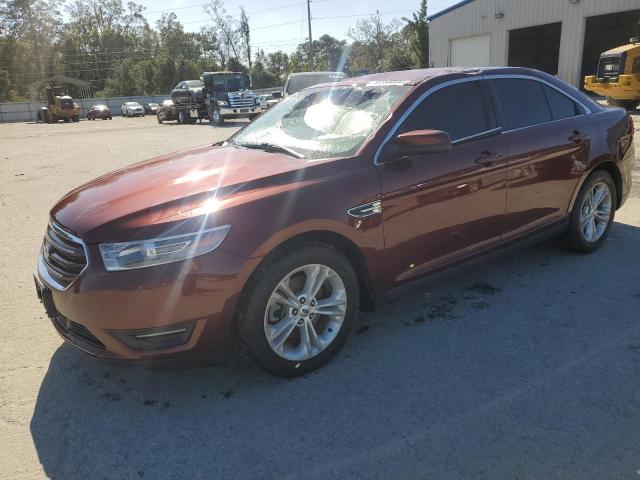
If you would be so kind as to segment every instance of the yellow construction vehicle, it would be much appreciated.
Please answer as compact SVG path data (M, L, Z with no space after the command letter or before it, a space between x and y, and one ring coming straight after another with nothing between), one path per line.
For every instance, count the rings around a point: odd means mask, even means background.
M49 123L56 123L60 120L67 122L71 121L78 122L80 118L80 108L73 100L71 96L67 95L62 87L49 86L45 89L46 103L37 113L37 120Z
M615 48L601 54L596 75L584 77L584 89L606 97L610 105L624 108L628 110L634 110L640 103L640 21L638 25L639 30L638 37L631 38L629 44Z

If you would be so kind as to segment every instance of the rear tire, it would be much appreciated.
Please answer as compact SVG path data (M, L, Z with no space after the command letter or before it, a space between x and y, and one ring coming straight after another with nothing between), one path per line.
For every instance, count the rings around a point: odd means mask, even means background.
M295 377L320 367L330 360L344 344L354 324L359 304L359 288L356 274L347 258L334 248L321 244L309 244L304 246L291 249L260 267L245 289L249 293L240 302L233 326L234 336L239 352L262 369L274 375L285 377ZM289 287L288 298L295 300L295 305L280 302L284 292L283 285ZM303 299L308 286L317 282L319 287L314 295ZM323 272L321 276L313 276L315 268L317 272ZM279 330L281 321L284 328ZM273 337L268 339L269 331ZM280 347L271 345L281 343Z
M186 111L182 110L178 112L178 123L181 124L186 124L188 120L187 119Z
M75 123L79 122L80 119L79 115L75 115L77 116L72 117L72 121Z
M598 170L590 175L583 185L577 197L571 214L568 228L564 236L565 243L571 250L581 253L590 253L600 248L607 238L614 219L617 202L617 194L615 185L610 174L602 170Z
M607 101L609 105L626 109L626 110L631 111L635 110L640 104L640 100L624 99L614 99L607 96Z

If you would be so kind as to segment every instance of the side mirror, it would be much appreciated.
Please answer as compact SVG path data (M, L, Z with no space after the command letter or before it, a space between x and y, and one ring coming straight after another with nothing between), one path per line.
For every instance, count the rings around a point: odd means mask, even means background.
M388 161L399 158L417 155L448 152L452 149L452 143L448 133L437 130L413 130L399 135L393 140L387 144L383 150L383 161Z
M283 92L279 91L272 92L272 97L278 99L282 98Z

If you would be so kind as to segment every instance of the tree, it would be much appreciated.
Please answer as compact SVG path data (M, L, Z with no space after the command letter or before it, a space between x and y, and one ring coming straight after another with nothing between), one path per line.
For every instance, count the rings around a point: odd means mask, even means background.
M412 51L415 57L417 66L420 68L429 68L429 26L427 16L427 0L421 0L420 8L417 13L413 13L413 19L402 18L407 22L407 26L412 30L412 37L410 42Z
M395 56L403 54L403 52L394 52L399 46L396 41L399 37L396 36L400 29L400 24L396 19L387 24L383 23L380 13L376 11L376 14L367 19L358 20L355 26L349 30L348 35L353 41L352 47L351 64L352 68L356 70L365 69L371 71L383 71L385 58L393 53Z
M245 11L244 7L240 7L241 13L238 31L239 31L241 38L249 68L250 71L252 67L251 49L250 38L250 32L249 21Z
M236 22L232 16L228 15L221 0L211 0L210 4L206 5L204 9L214 23L218 33L218 36L222 39L222 43L226 51L225 57L233 56L236 61L240 61L239 48Z
M270 74L279 78L282 82L290 71L290 59L288 54L279 50L275 52L268 54L266 61L266 67Z

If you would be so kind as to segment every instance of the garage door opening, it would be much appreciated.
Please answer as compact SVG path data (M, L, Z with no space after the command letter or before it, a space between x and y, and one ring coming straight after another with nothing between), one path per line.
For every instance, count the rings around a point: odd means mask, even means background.
M508 66L535 68L553 75L557 75L558 71L558 65L562 24L563 23L559 22L539 26L510 30L509 35Z
M637 24L640 19L640 9L616 13L589 17L586 20L586 25L582 65L581 79L589 75L594 75L597 71L600 54L613 48L627 44L630 38L637 36L638 32Z

